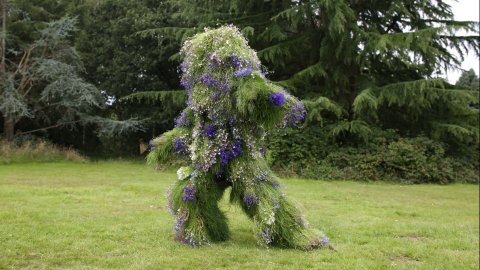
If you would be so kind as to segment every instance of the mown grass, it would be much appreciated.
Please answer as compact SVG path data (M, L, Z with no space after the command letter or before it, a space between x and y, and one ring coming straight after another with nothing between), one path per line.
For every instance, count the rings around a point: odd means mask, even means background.
M172 172L156 172L141 163L115 162L93 163L57 163L0 165L0 269L44 268L93 269L101 268L121 269L479 269L479 190L477 185L458 184L445 186L433 185L415 185L405 186L380 183L370 184L351 182L330 182L295 179L284 179L287 195L302 207L310 224L325 231L337 251L319 250L308 252L274 248L267 249L257 246L251 230L251 223L237 207L228 205L226 199L222 204L230 219L232 238L228 242L197 248L193 248L173 242L173 218L165 208L165 191L177 176Z

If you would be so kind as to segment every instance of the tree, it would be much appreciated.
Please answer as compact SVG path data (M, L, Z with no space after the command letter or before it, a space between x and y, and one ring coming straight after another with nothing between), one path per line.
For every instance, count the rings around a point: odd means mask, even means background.
M472 69L468 70L463 71L461 75L457 81L455 85L460 88L475 90L480 90L479 87L479 77L474 73L476 72Z
M168 59L179 50L179 43L173 39L161 38L154 36L141 36L137 32L147 28L171 25L170 11L163 1L144 0L140 1L126 0L109 0L97 2L77 0L70 3L69 14L78 16L78 31L75 36L75 46L85 66L84 79L102 90L109 98L108 110L102 112L106 115L112 114L117 116L121 119L133 117L141 119L145 130L113 139L107 138L101 138L102 150L112 155L127 155L138 154L138 141L147 141L160 132L167 130L173 126L173 118L180 110L185 101L185 94L176 95L179 85L177 69L177 63ZM138 95L139 91L153 94L151 95ZM99 147L94 147L97 152Z
M0 111L4 119L4 131L6 140L12 140L15 130L15 125L22 120L29 119L39 128L20 132L22 134L44 131L55 128L67 126L74 127L77 123L86 124L94 123L99 126L99 133L112 135L139 129L139 122L134 120L120 121L100 117L94 114L105 106L105 98L95 86L84 81L78 74L84 69L76 51L69 43L70 34L76 30L75 25L76 19L66 17L48 22L40 21L33 21L26 10L20 9L28 7L36 11L28 2L18 1L7 8L5 0L2 7L9 10L11 25L11 31L7 32L7 17L3 16L2 67L2 76L0 102Z
M237 24L248 37L253 47L258 50L259 57L275 71L270 77L304 98L308 109L315 112L310 118L312 126L322 118L325 125L333 125L331 136L346 143L367 140L374 126L397 129L403 136L414 136L424 133L432 137L452 144L478 142L478 111L468 104L478 102L478 92L460 90L436 77L443 68L451 69L458 68L466 52L472 50L479 55L478 22L454 21L450 6L443 1L380 1L358 0L244 1L195 1L173 0L168 2L184 22L179 26L154 28L143 31L143 35L159 35L183 40L207 26L230 23ZM457 36L455 31L463 29L475 35ZM452 50L458 52L460 57L455 56Z

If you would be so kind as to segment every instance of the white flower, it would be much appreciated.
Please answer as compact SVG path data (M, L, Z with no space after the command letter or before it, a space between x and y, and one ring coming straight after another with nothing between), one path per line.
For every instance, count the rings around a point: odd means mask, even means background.
M180 167L177 171L178 180L183 180L190 176L193 171L193 169L192 168L188 166L189 167Z

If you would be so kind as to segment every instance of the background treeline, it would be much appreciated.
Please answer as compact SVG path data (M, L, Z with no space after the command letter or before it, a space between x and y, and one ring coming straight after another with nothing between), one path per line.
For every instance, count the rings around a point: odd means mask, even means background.
M179 84L179 48L184 40L207 27L232 23L239 27L259 56L269 73L268 78L304 99L309 115L303 127L297 130L279 130L271 134L269 158L274 168L283 174L325 179L390 180L394 181L447 183L455 181L477 182L479 165L479 99L478 78L473 71L466 71L455 86L437 77L442 70L459 68L468 50L479 55L478 22L454 21L449 5L442 1L309 0L291 1L278 0L264 1L249 0L215 1L91 0L57 1L0 0L6 8L5 69L2 73L2 94L0 101L4 135L11 126L6 121L15 121L13 140L19 143L34 136L65 146L72 146L85 154L96 157L139 156L139 144L171 128L175 117L185 104L185 94ZM34 43L30 66L21 61ZM24 77L30 78L30 84L21 84ZM466 35L455 35L462 30Z

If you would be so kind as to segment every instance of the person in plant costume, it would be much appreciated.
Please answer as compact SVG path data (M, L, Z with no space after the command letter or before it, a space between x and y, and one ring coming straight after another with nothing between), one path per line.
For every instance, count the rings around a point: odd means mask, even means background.
M319 248L327 245L329 240L323 233L310 228L297 208L288 201L275 176L269 168L265 159L265 146L264 139L268 130L292 125L296 126L304 119L306 112L303 103L282 88L268 81L261 70L261 65L255 51L249 47L246 40L235 26L226 26L212 30L208 29L185 42L181 50L183 61L180 66L182 72L181 83L187 90L187 107L176 119L176 124L174 129L153 140L154 150L147 156L150 162L167 162L175 155L180 155L188 161L189 165L180 168L177 173L178 179L168 196L169 208L177 217L176 228L176 240L195 246L227 240L229 235L226 217L217 205L227 187L231 187L230 202L239 204L244 211L254 222L255 233L261 244L306 249Z

